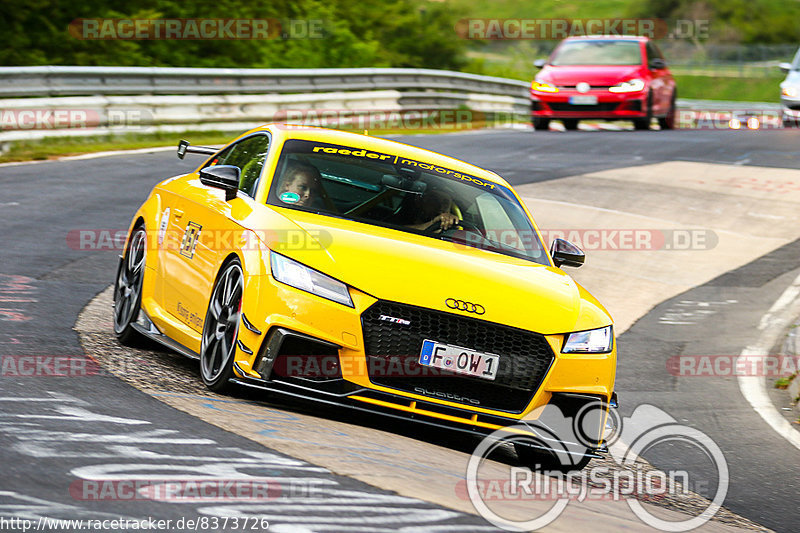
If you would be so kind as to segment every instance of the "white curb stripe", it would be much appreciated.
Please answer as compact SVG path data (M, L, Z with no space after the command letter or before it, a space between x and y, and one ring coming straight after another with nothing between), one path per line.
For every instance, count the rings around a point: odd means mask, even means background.
M760 321L758 328L762 333L754 346L749 346L742 351L740 357L765 356L792 320L800 314L800 274L782 294ZM740 391L754 409L768 425L795 447L800 450L800 434L774 406L767 392L766 385L766 378L762 376L738 376L738 380Z

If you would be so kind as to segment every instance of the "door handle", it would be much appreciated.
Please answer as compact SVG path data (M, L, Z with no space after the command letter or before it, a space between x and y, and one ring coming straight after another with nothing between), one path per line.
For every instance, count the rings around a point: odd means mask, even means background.
M181 210L175 209L173 214L174 218L179 219L183 216L184 212Z

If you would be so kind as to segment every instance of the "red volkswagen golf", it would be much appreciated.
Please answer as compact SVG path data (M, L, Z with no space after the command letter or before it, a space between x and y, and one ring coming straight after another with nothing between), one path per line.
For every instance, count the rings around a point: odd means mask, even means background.
M600 36L570 37L560 43L547 61L539 60L534 63L541 70L531 84L532 122L535 130L547 130L552 119L561 120L567 130L577 129L580 119L608 120L631 119L637 131L649 129L653 118L657 118L661 129L674 128L676 92L675 82L660 51L654 43L645 37Z

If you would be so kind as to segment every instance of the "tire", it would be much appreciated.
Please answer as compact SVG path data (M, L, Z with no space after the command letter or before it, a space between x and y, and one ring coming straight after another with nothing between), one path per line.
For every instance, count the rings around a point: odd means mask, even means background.
M534 471L546 472L547 471L557 471L565 474L575 471L579 471L586 467L591 460L591 457L572 457L566 459L567 463L562 462L556 454L545 450L541 450L524 445L514 443L514 448L517 454L519 460L522 465L529 468Z
M800 119L795 119L795 118L784 115L782 119L783 127L784 128L789 128L800 127Z
M649 93L646 105L647 107L646 116L642 118L638 118L633 120L634 128L636 130L649 130L651 126L652 118L652 93Z
M549 130L550 120L551 119L539 117L532 117L532 124L535 130L539 131L540 130Z
M144 342L145 338L131 326L138 318L141 305L142 291L147 249L147 238L145 229L143 225L138 225L131 233L125 253L119 262L114 287L114 331L120 343L129 346L141 346Z
M665 117L660 117L658 120L659 126L661 130L669 130L674 129L675 125L676 115L676 91L673 91L671 99L669 111Z
M570 130L571 131L576 130L578 129L579 119L563 119L562 122L566 130Z
M212 291L202 333L200 356L201 376L204 383L211 391L224 392L231 388L230 379L233 375L233 364L240 320L243 289L243 273L239 259L235 258L225 264L218 275Z

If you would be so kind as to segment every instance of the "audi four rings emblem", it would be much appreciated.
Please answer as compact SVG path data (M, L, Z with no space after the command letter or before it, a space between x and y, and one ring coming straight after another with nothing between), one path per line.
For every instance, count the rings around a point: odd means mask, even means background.
M454 299L452 298L448 298L445 303L449 308L457 310L464 311L481 315L485 313L485 308L481 305Z

